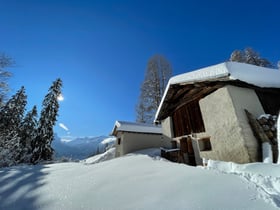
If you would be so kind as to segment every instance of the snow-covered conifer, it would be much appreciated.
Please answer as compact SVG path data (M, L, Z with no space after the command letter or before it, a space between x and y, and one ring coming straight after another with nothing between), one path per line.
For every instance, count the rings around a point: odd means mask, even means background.
M239 50L234 50L231 55L229 60L232 61L243 63L246 63L258 66L267 67L271 68L275 66L268 60L264 58L260 57L259 53L252 49L253 48L247 47L249 48L245 48L243 51Z
M18 129L21 122L23 118L25 110L25 107L27 103L27 97L25 93L25 88L21 86L21 89L14 95L8 101L0 110L1 114L0 123L0 132L5 131L9 131Z
M27 103L27 97L25 93L25 89L23 86L16 94L12 96L4 106L2 106L0 110L1 114L0 123L0 133L1 139L0 146L0 150L4 150L8 152L11 156L10 161L14 164L18 163L19 162L21 158L20 156L22 148L20 144L20 132L19 128L24 115L26 103ZM0 159L2 158L3 159L5 157L0 157Z
M37 117L37 108L35 105L32 110L28 112L23 120L21 125L20 128L20 142L23 149L22 151L21 158L21 162L28 163L30 163L32 155L32 145L37 135L37 124L38 126Z
M55 124L57 119L59 107L58 97L61 95L62 81L61 79L56 79L58 80L54 81L43 101L42 109L38 125L38 134L33 143L33 150L32 163L36 164L37 163L42 160L51 160L53 155L53 150L51 146L54 136L53 127Z

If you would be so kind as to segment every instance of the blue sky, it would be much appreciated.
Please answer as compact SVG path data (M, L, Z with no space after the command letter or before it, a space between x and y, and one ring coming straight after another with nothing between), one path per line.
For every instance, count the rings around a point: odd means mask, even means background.
M108 135L111 131L116 120L135 121L135 106L137 102L148 59L155 54L164 55L172 65L174 75L226 61L233 50L251 46L264 57L275 63L280 59L280 21L279 14L280 2L276 0L257 1L225 0L208 1L198 0L189 1L169 0L162 1L150 0L118 0L83 1L75 0L0 0L0 38L1 46L0 51L9 55L16 61L16 65L9 69L14 75L9 81L13 94L24 84L28 95L28 110L34 105L40 107L43 99L52 81L59 77L64 81L63 92L65 99L61 104L58 122L67 125L72 136L89 136ZM55 130L60 136L68 135L66 131L56 125Z

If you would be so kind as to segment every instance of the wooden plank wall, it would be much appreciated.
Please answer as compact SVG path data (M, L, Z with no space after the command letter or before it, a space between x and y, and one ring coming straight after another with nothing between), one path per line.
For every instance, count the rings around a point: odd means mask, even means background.
M183 106L176 110L172 116L173 122L173 124L174 136L177 137L194 133L204 132L205 130L201 112L199 105L198 100L189 103Z

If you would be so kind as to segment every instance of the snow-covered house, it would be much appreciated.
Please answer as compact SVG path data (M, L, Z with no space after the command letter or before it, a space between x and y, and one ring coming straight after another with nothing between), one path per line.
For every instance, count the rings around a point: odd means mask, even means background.
M137 123L120 121L116 121L113 130L111 134L116 137L116 157L122 156L129 153L139 150L150 148L157 148L171 144L165 139L162 134L162 130L161 126L149 125L151 124Z
M170 79L155 117L156 122L161 123L163 130L163 135L167 136L171 139L180 142L186 142L186 150L185 159L189 156L195 156L196 164L201 164L202 158L235 162L240 163L254 162L260 160L260 146L251 129L244 110L246 109L253 114L256 118L264 113L277 114L280 107L280 71L275 69L270 69L242 63L230 62L223 63L175 76Z

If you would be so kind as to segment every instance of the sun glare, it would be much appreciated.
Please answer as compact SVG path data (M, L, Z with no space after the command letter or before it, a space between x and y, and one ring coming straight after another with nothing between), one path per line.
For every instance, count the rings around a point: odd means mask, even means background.
M57 98L58 101L63 101L64 99L63 95L61 93Z

